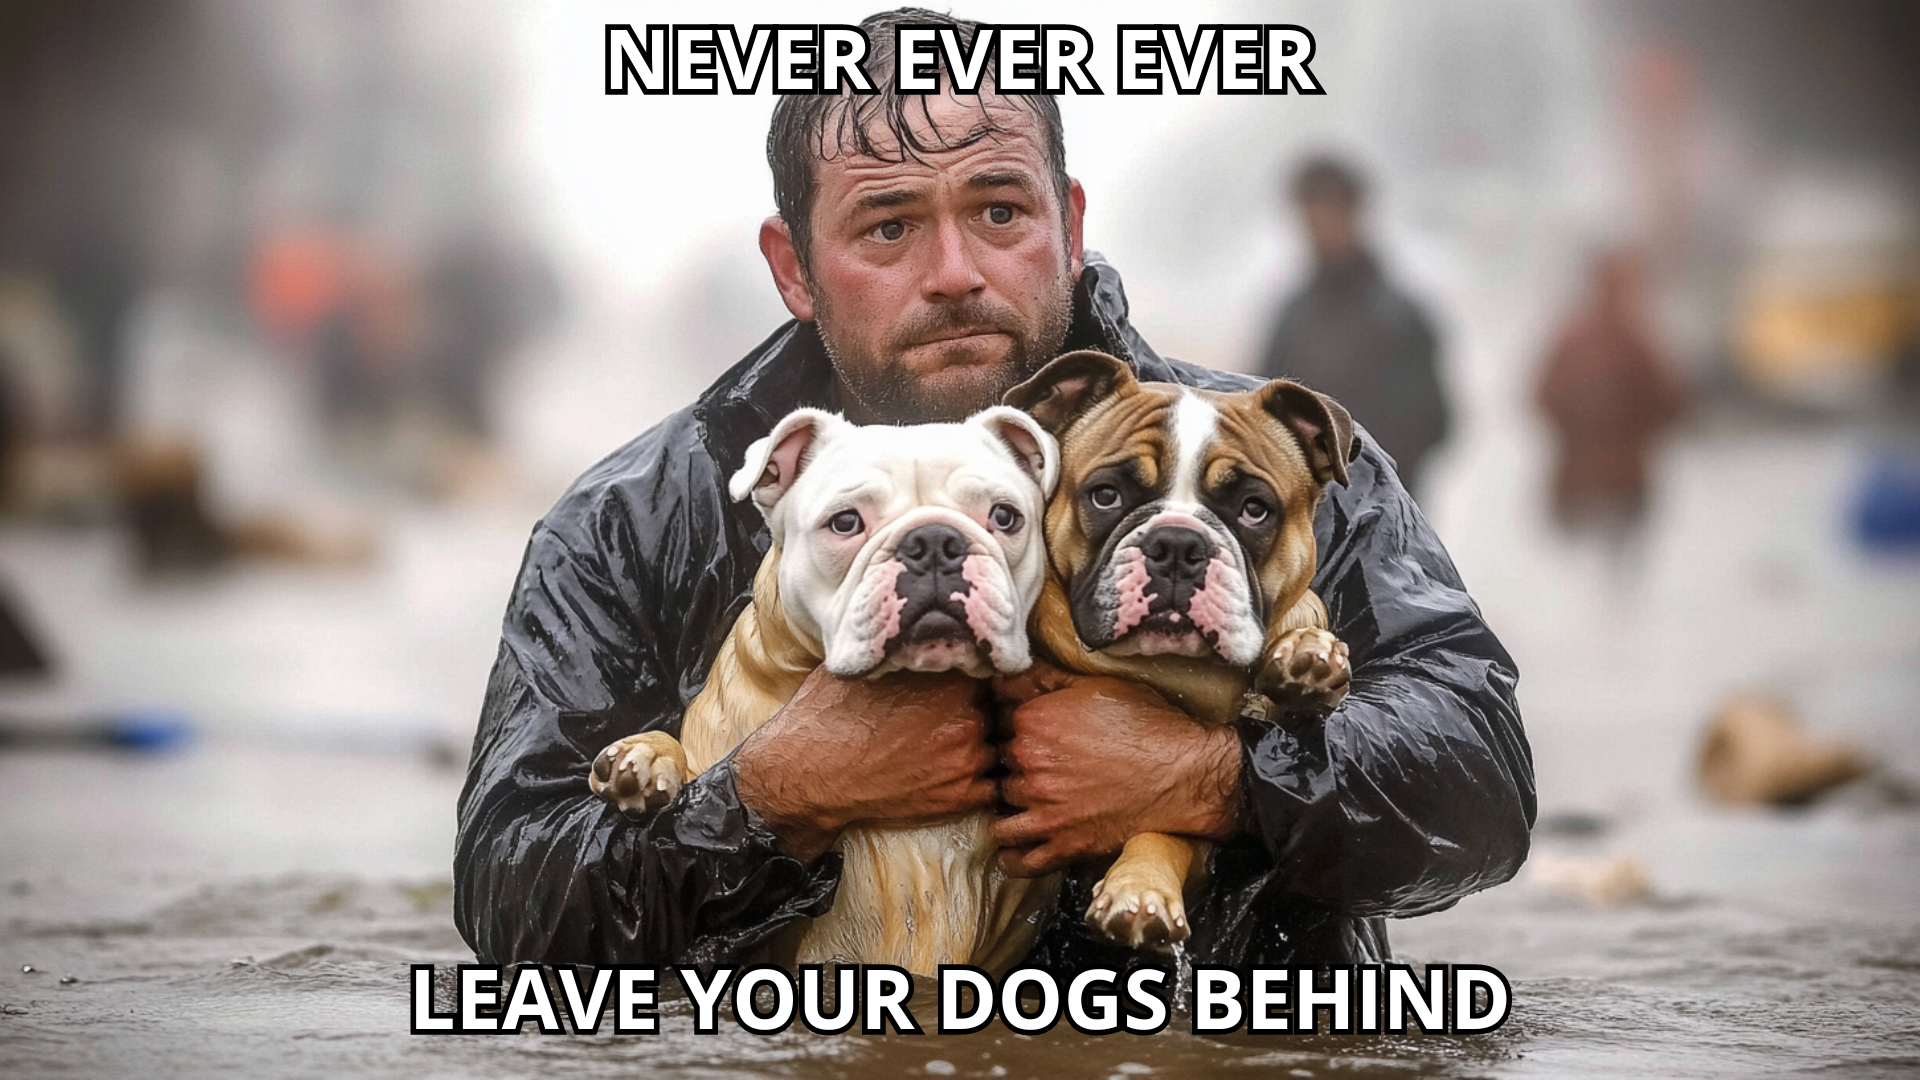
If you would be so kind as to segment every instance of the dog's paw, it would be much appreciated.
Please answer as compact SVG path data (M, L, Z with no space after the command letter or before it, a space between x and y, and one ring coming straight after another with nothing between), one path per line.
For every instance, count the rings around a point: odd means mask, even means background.
M1134 947L1175 945L1186 940L1190 933L1181 891L1176 882L1157 880L1161 875L1134 873L1118 865L1095 886L1095 894L1085 916L1089 924L1115 941Z
M647 732L625 738L610 745L597 756L590 771L589 786L593 793L629 815L640 815L664 805L677 795L684 782L686 771L684 752L677 740L661 732Z
M1338 705L1346 695L1351 675L1347 645L1325 629L1302 628L1287 632L1275 643L1256 679L1255 689L1269 698L1283 711L1328 708Z

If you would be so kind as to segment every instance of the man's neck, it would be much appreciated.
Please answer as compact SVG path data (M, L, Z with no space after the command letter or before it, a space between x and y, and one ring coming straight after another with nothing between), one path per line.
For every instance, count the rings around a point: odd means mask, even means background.
M1373 261L1365 246L1356 246L1340 252L1324 254L1315 261L1315 276L1322 281L1339 284L1360 280L1370 275L1373 268Z
M851 391L836 373L832 381L830 392L833 400L832 410L838 412L851 422L858 425L867 425L882 422L879 416Z

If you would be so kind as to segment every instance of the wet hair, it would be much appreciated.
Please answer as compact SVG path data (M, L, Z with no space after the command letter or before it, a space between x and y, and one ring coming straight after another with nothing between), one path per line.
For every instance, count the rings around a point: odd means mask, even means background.
M969 146L999 131L981 102L979 121L962 132L950 134L933 125L926 94L899 94L894 85L896 29L903 26L952 26L964 47L970 50L980 24L920 8L906 7L869 16L859 24L871 46L862 68L878 92L858 95L848 87L838 94L780 96L773 112L766 146L778 213L787 224L803 272L810 275L811 216L818 189L817 164L845 156L866 156L896 161L921 160L924 154ZM1004 100L1035 115L1048 168L1065 219L1069 184L1066 172L1063 129L1057 102L1050 94L1010 96ZM882 153L874 143L878 125L892 135L899 149ZM994 72L989 64L981 81L982 93L993 85ZM920 119L930 136L925 138L912 127L911 119Z
M1290 191L1295 202L1302 205L1318 203L1337 203L1348 209L1356 209L1364 202L1366 195L1366 182L1359 169L1347 160L1335 155L1323 153L1309 157L1294 173Z

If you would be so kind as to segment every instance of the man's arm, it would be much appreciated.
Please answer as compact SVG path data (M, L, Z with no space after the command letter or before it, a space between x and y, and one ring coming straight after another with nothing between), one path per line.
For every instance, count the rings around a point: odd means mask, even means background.
M625 452L615 482L590 478L534 531L507 614L462 800L456 862L456 923L480 957L490 961L670 963L737 959L797 920L826 913L838 885L839 856L829 853L841 829L858 820L920 821L987 809L996 797L981 686L965 677L899 674L880 680L844 680L817 669L788 705L728 758L688 783L672 802L636 822L590 794L586 780L593 757L614 740L645 730L679 734L683 706L707 677L710 647L732 623L732 606L761 559L750 532L729 519L703 453L660 454L658 431Z
M647 729L678 733L688 668L701 668L708 628L727 619L739 589L724 571L738 558L749 576L759 552L727 552L737 542L720 519L717 486L702 500L704 455L663 453L671 432L659 429L623 454L633 474L616 482L586 482L535 530L510 602L461 801L455 864L455 916L462 934L483 960L603 963L724 959L749 950L794 920L826 911L838 879L838 862L830 856L808 866L782 852L773 834L742 806L729 762L690 782L673 802L640 822L632 821L589 793L585 779L594 755L615 739Z
M1349 646L1354 673L1348 698L1322 720L1284 726L1243 722L1245 827L1258 837L1275 864L1280 894L1360 916L1412 916L1448 907L1463 896L1510 879L1526 857L1535 809L1533 766L1515 698L1517 669L1474 606L1438 539L1371 442L1350 469L1351 484L1330 489L1315 530L1324 556L1314 587L1328 607L1331 630Z
M1348 700L1324 718L1286 726L1244 723L1236 740L1198 725L1167 722L1164 701L1131 701L1115 680L1072 678L1073 688L1036 697L1020 707L1009 755L1019 784L1008 800L1030 809L995 828L1002 842L1020 850L1002 860L1019 873L1041 873L1118 846L1113 840L1142 830L1222 837L1239 830L1257 841L1272 865L1264 891L1350 916L1421 915L1511 877L1525 857L1534 810L1532 763L1514 700L1515 666L1480 618L1436 538L1370 441L1347 486L1330 489L1315 528L1324 558L1315 587L1327 604L1334 632L1349 645L1354 672ZM1149 758L1134 751L1143 743L1160 748ZM1237 821L1237 829L1208 826L1222 820Z

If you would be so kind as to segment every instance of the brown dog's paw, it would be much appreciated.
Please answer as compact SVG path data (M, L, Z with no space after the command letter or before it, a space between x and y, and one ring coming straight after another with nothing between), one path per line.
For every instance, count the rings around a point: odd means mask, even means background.
M1325 629L1303 628L1288 632L1275 643L1256 679L1255 689L1269 698L1283 711L1336 707L1346 696L1351 675L1347 645Z
M593 793L631 816L643 814L664 805L677 795L684 782L686 770L684 752L677 740L661 732L647 732L622 739L610 745L597 756L590 771L589 786Z
M1095 896L1086 913L1087 923L1112 939L1133 947L1174 945L1186 940L1190 933L1180 889L1161 882L1146 881L1147 875L1132 875L1117 866L1095 888Z

